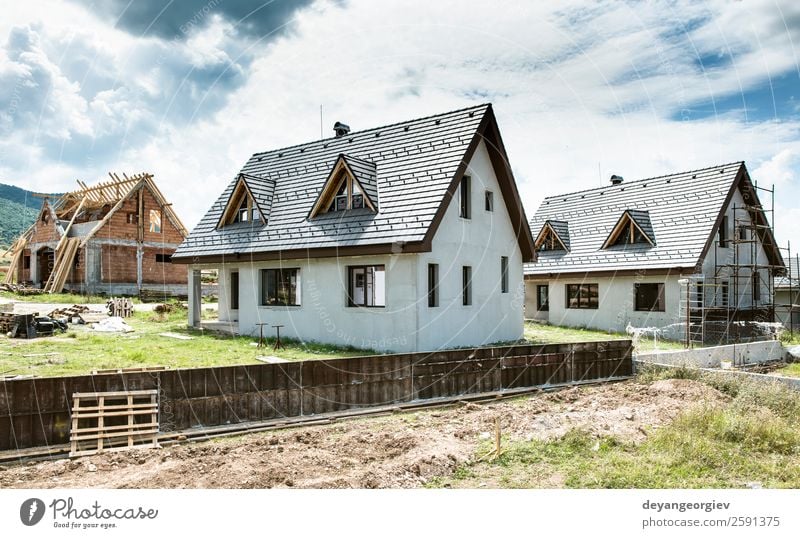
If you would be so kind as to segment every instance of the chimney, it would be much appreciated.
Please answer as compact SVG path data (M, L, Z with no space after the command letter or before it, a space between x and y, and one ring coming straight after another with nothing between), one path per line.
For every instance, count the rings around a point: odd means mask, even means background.
M337 138L345 135L350 132L350 127L347 125L337 121L334 125L333 129Z
M617 185L622 184L624 180L623 177L615 174L611 176L610 181L612 185Z

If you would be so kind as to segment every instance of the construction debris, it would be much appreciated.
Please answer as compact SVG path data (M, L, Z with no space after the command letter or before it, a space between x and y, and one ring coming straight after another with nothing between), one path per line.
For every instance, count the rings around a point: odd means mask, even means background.
M34 288L28 287L24 285L20 285L9 283L0 283L0 291L6 291L20 295L24 296L31 295L39 295L45 292L43 290L38 288ZM8 272L6 276L12 273Z
M131 316L134 310L133 303L130 298L116 298L112 297L106 302L108 309L110 317L111 316L126 318Z
M98 332L122 332L127 333L135 330L120 317L115 316L106 318L99 322L93 325L92 329Z
M70 307L58 308L49 313L49 317L56 319L66 318L71 321L78 317L82 313L88 312L91 310L86 306L84 306L75 304Z
M18 314L0 313L0 331L12 338L24 338L29 339L41 336L51 336L57 331L67 331L67 324L63 321L55 319L48 316L39 316L35 313L29 314Z

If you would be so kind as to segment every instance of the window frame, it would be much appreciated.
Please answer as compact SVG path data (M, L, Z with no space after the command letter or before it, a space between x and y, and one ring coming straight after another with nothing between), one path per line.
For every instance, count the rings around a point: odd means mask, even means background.
M279 268L265 268L260 270L260 288L259 305L262 307L298 307L302 306L301 290L301 269L298 267L281 267ZM289 274L294 272L294 303L285 302L279 302L281 285L286 282L286 278L283 273ZM269 303L270 298L267 297L269 287L267 281L268 276L271 272L275 273L275 302ZM289 297L292 297L290 292Z
M634 311L639 312L666 312L665 288L665 284L660 282L645 282L641 283L634 283ZM640 305L639 300L640 299L639 288L645 286L657 286L657 302L650 308Z
M466 175L461 178L459 186L460 205L459 206L459 217L467 220L471 219L471 176Z
M230 310L239 310L240 304L240 275L239 271L230 271L230 286L229 290L230 304Z
M462 266L462 306L472 306L473 302L472 283L472 266Z
M439 306L439 264L435 263L429 263L427 267L428 289L428 308L434 308Z
M549 284L537 284L536 289L537 311L549 311ZM542 291L545 291L545 299L546 300L542 301Z
M723 215L718 232L718 246L721 248L728 248L730 240L729 236L728 223L728 215Z
M494 204L493 191L489 190L485 190L485 211L490 212L494 212Z
M373 308L386 308L386 264L366 264L364 265L354 265L346 267L347 280L346 287L346 307ZM381 268L381 270L384 274L384 291L382 300L383 304L367 304L367 270L372 269L374 273L377 268ZM353 276L355 271L360 269L364 270L364 304L356 303L354 299L354 281ZM373 273L373 289L374 287L375 277Z
M575 283L571 284L565 284L565 309L588 309L595 310L599 308L599 284L595 283ZM570 304L571 295L571 288L577 288L578 292L576 297L577 301L576 307ZM584 305L584 288L587 296Z
M508 256L501 256L501 293L509 293L509 268L508 263L509 259Z
M149 225L148 227L149 233L159 234L163 234L163 211L160 209L150 209L148 214L149 218ZM158 215L158 223L153 217L154 215Z

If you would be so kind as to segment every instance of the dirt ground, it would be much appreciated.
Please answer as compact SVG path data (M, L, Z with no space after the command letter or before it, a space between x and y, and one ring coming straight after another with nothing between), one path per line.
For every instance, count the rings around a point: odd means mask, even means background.
M726 401L726 396L697 381L671 379L644 385L633 381L600 386L586 386L481 405L468 403L458 407L336 422L331 424L176 445L160 448L0 467L0 487L5 488L312 488L420 488L433 477L450 475L462 464L476 458L480 444L493 437L495 419L499 416L504 440L556 439L572 428L581 428L598 435L610 435L637 443L645 439L649 431L669 422L688 406L703 401L713 404ZM490 487L494 485L478 484L474 487Z

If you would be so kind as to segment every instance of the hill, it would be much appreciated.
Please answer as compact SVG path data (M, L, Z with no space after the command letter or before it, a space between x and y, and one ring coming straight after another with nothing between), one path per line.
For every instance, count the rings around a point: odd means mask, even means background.
M30 226L36 218L41 206L42 200L33 196L31 192L15 186L0 184L0 245L9 245L15 240L17 236Z

